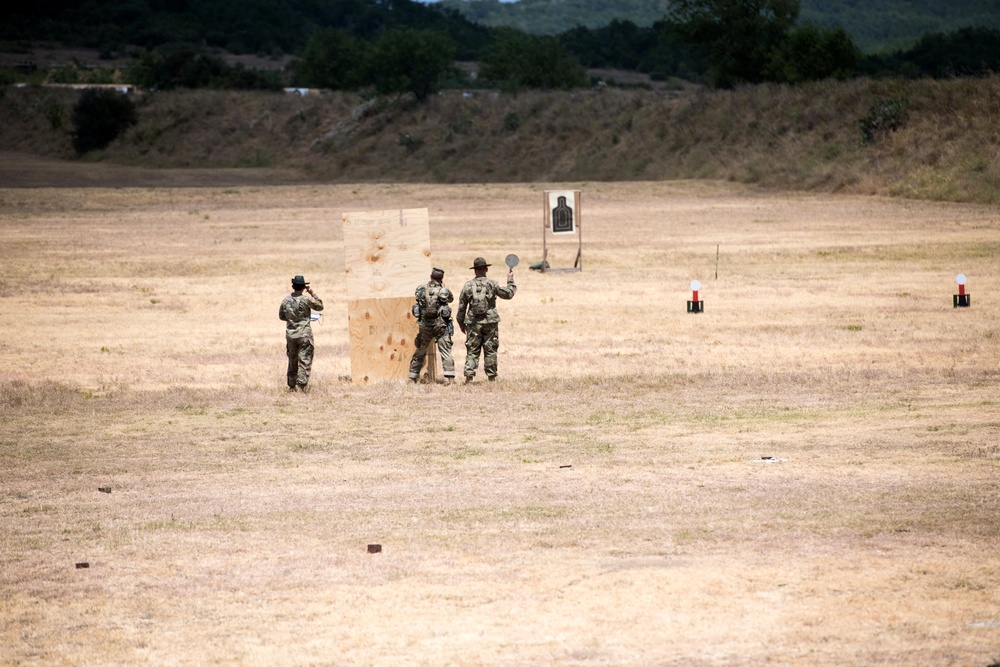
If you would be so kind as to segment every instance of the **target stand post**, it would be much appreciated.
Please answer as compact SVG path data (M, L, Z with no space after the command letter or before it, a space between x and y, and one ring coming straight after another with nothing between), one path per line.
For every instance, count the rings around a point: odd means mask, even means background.
M956 283L958 284L959 292L958 294L953 295L953 308L967 307L971 307L971 295L966 293L966 285L967 279L965 274L959 274L956 278Z

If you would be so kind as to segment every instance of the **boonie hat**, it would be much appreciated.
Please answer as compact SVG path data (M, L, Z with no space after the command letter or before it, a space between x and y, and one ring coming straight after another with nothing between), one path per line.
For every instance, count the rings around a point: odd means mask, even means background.
M474 269L485 268L493 265L487 263L485 259L481 257L477 257L474 261L473 266L469 269Z

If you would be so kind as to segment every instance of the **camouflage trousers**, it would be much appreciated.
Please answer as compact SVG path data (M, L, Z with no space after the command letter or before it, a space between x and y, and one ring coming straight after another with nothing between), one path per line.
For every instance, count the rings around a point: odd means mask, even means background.
M417 336L414 342L415 350L410 362L409 375L410 379L418 379L423 366L429 346L436 341L442 364L444 377L455 377L455 365L452 352L453 342L446 326L440 326L428 327L421 325Z
M287 375L288 388L305 387L309 381L314 352L314 339L310 336L298 338L286 338L286 353L288 358Z
M498 323L483 323L473 322L467 326L466 337L466 348L467 354L464 369L465 378L471 378L475 376L479 363L479 356L482 351L484 371L488 378L495 378L497 374L497 354L499 345L498 330Z

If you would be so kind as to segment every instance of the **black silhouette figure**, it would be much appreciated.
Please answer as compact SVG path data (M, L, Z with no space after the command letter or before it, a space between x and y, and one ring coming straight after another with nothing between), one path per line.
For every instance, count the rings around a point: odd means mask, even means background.
M566 196L559 196L557 202L557 206L552 209L552 217L551 221L553 233L574 233L574 228L573 209L566 205Z

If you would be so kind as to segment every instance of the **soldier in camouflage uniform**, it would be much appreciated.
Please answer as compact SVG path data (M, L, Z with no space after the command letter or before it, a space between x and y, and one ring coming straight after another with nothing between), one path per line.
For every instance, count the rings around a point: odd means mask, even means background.
M413 382L417 382L427 353L428 347L436 341L441 358L444 375L444 385L452 384L455 374L455 366L452 354L452 340L453 326L451 320L451 308L447 305L454 300L451 291L443 285L444 270L434 267L430 275L430 282L417 288L415 292L416 303L412 312L419 320L419 333L415 340L415 350L410 362L409 377Z
M309 380L314 351L314 343L311 325L311 311L323 311L323 302L313 291L301 275L296 275L292 280L292 293L284 298L279 308L278 318L286 323L286 353L288 358L287 375L287 384L291 391L305 391Z
M508 272L506 287L502 287L498 282L486 276L489 265L484 258L479 257L474 260L473 268L476 278L465 283L459 298L457 318L462 332L466 334L466 343L467 355L464 369L465 383L473 382L478 366L481 350L484 360L483 366L488 380L494 381L497 375L498 329L499 317L496 307L496 297L507 300L514 297L516 290L512 267Z

